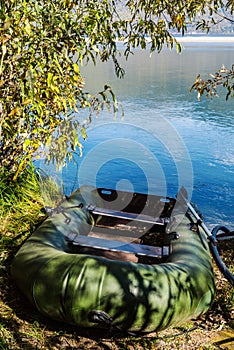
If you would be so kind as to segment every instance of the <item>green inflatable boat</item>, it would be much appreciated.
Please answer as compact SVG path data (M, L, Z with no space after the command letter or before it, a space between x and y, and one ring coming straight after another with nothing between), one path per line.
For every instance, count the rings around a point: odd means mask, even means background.
M55 320L83 327L110 327L135 332L148 332L161 330L199 316L210 308L215 294L215 285L212 264L206 237L202 229L198 230L196 224L182 202L173 198L154 196L103 189L95 189L88 187L82 187L60 203L56 209L45 208L49 216L26 241L20 248L13 261L12 274L18 286L36 308L43 314Z

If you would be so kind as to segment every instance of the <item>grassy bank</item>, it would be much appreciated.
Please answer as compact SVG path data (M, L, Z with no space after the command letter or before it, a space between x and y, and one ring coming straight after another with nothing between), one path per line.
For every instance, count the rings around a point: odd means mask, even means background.
M217 292L215 301L211 310L197 320L193 320L183 325L169 329L158 334L154 333L144 337L124 336L120 334L111 334L107 331L97 331L86 329L80 329L49 320L37 312L20 293L10 275L10 268L12 259L18 248L45 217L41 210L45 206L58 201L61 195L57 187L46 177L35 175L34 168L28 168L16 182L9 182L7 174L0 170L0 228L1 232L0 247L1 260L0 265L0 349L27 349L31 350L38 349L126 349L130 350L135 349L233 349L234 345L234 291L215 267L216 276ZM227 259L233 259L232 255L227 255Z

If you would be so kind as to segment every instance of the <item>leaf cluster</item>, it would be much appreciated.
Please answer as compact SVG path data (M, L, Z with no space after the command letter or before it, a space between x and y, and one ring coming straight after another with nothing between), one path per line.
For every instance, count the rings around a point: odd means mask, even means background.
M220 70L219 70L215 73L214 74L210 73L210 78L206 80L203 80L199 74L196 79L196 80L192 86L190 91L194 90L197 91L198 95L198 101L203 94L207 97L211 97L216 96L217 98L218 94L217 90L220 86L226 90L226 99L227 101L229 97L234 97L234 64L230 69L228 69L224 66L222 66Z
M12 1L1 1L0 18L0 50L1 54L0 65L0 165L8 167L17 177L31 158L43 147L48 148L48 157L61 164L71 151L81 146L79 137L85 137L85 131L77 115L80 109L87 107L95 109L103 100L103 95L107 94L109 90L105 88L101 94L92 95L83 91L84 81L80 72L80 66L90 60L95 61L98 56L104 61L116 51L116 44L111 36L113 32L109 23L112 17L112 10L109 1L98 2L94 1L56 1L52 0L45 2L41 0L27 1ZM108 101L114 96L110 94Z
M123 3L116 0L49 0L45 1L41 0L0 0L0 165L9 168L16 178L32 158L39 155L41 150L46 149L47 160L63 165L66 160L71 158L77 147L82 151L82 140L85 136L85 129L80 111L87 107L89 118L90 113L97 112L105 106L117 110L117 100L110 87L104 86L103 91L93 94L84 91L85 82L80 71L81 66L91 61L95 64L97 60L105 61L112 60L116 74L120 78L124 76L124 71L119 62L120 53L118 49L118 41L123 41L125 49L122 55L127 59L136 47L160 52L164 46L171 48L175 47L180 52L181 46L173 35L178 32L184 35L188 27L188 23L209 10L211 16L221 8L226 7L233 13L233 1L209 0L201 2L196 0L185 1L145 0L129 0ZM125 15L120 11L123 7Z

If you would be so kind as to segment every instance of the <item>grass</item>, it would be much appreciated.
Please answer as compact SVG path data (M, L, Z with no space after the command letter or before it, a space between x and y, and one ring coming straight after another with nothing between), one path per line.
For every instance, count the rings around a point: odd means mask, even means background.
M41 210L46 205L56 202L61 195L55 183L41 172L35 173L33 166L29 166L24 172L16 181L9 181L9 174L4 172L4 170L0 169L0 227L1 237L0 241L1 255L1 262L6 261L8 257L12 255L19 246L35 228L45 217Z
M10 268L12 259L18 248L45 217L41 210L46 205L52 205L61 199L61 194L57 186L47 177L42 174L35 174L33 167L29 167L16 182L9 182L7 174L0 170L0 229L1 233L0 244L0 350L21 349L31 350L42 349L63 349L67 350L76 349L97 349L112 350L121 349L126 350L161 349L187 349L211 350L216 349L234 349L234 291L220 273L215 266L217 290L216 299L210 311L196 320L192 320L182 325L163 331L158 334L153 333L143 337L116 335L111 334L103 330L80 329L52 321L37 312L20 293L10 275ZM227 255L227 260L232 258Z

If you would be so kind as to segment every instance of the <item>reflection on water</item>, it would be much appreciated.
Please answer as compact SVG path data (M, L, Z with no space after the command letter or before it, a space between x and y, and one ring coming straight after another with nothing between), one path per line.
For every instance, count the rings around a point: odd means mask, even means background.
M84 167L79 179L74 165L62 173L68 192L75 180L78 185L84 182L91 183L95 186L123 187L141 192L156 192L163 188L163 192L175 196L181 183L192 188L192 197L202 212L207 222L211 224L224 223L234 228L233 217L234 187L234 99L225 102L224 92L220 91L220 98L211 100L204 98L199 102L196 98L196 93L190 93L189 90L199 72L205 78L209 72L215 72L224 64L227 68L233 64L234 48L225 46L213 47L197 45L187 46L181 55L166 50L159 54L154 54L150 57L149 52L136 51L127 63L123 62L126 73L125 79L119 80L115 77L111 63L99 64L95 67L84 68L84 75L86 79L87 90L100 91L105 83L111 85L124 109L125 115L123 125L120 115L114 123L111 114L102 112L96 120L95 116L88 131L88 138L84 144L84 153L83 158L77 160L80 168ZM167 120L168 130L159 128L161 119ZM103 148L99 147L103 142L117 139L119 143L111 142ZM126 140L130 140L133 147L134 142L140 146L134 150ZM101 150L98 152L91 154L93 149ZM89 162L84 160L88 157Z

